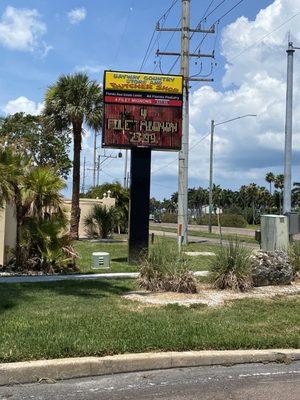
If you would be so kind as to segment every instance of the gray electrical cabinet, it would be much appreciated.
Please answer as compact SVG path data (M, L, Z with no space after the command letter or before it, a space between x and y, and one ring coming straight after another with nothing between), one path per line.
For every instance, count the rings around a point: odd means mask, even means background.
M282 250L287 251L289 246L289 224L288 217L283 215L261 215L261 249L264 251L269 251Z

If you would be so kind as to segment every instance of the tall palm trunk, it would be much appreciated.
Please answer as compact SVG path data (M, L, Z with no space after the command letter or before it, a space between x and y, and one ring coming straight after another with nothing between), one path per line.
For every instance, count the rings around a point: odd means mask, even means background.
M70 230L70 238L74 240L79 240L79 232L80 210L79 204L80 182L80 163L81 143L82 123L74 123L73 126L74 146L73 153L73 176L72 199L71 211Z

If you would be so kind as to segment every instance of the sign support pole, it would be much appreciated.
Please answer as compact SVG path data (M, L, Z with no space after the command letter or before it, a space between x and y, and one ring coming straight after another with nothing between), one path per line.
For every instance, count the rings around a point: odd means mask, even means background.
M128 244L129 248L128 255L128 262L131 264L138 264L142 256L147 253L149 241L149 219L150 197L150 184L151 162L151 148L132 148L131 152L130 191L129 224L129 237Z

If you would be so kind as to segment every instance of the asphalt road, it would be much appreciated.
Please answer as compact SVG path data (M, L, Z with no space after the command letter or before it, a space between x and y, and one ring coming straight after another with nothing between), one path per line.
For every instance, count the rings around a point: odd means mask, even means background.
M222 227L222 230L223 234L239 234L248 236L253 237L255 236L255 231L250 229L243 228L227 227ZM173 223L154 223L150 222L151 229L155 230L155 227L168 228L172 228L177 229L177 224ZM189 224L187 229L202 232L208 232L208 226L206 225L193 225ZM217 226L212 226L212 232L218 234L219 232L219 227Z
M189 240L190 244L191 242L207 244L219 244L220 240L216 238L210 238L188 235ZM173 232L167 232L163 231L155 230L151 227L150 228L149 234L153 233L157 236L163 236L168 237L177 238L177 233ZM259 248L259 245L255 243L243 243L243 246L251 249L255 248ZM224 239L223 243L227 243L226 239L225 241Z
M232 400L300 400L300 361L286 365L282 364L248 364L229 367L216 366L165 370L125 374L72 380L49 383L43 383L5 387L0 387L0 400L24 399L55 400L84 400L96 399L105 400L157 400Z

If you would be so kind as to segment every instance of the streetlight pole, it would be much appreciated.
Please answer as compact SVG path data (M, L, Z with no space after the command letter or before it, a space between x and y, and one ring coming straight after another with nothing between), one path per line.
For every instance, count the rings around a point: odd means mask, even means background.
M213 232L212 231L212 213L213 201L212 197L213 189L213 148L214 134L215 122L213 119L211 122L211 126L210 145L210 160L209 179L209 233Z
M293 70L294 54L295 50L299 48L293 46L293 42L289 42L287 52L287 78L286 101L286 112L285 135L284 165L284 186L283 213L286 214L291 212L291 173L292 151L292 142L293 108Z
M210 138L211 136L210 145L210 158L209 179L209 224L208 229L211 234L212 230L212 220L213 198L213 155L214 137L215 127L221 125L237 120L248 117L255 117L258 115L254 114L248 114L241 116L228 120L219 123L215 123L213 119L211 122L211 133Z

